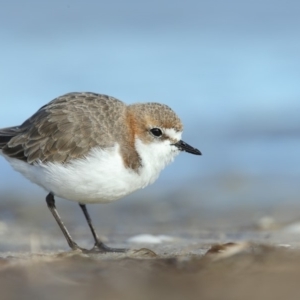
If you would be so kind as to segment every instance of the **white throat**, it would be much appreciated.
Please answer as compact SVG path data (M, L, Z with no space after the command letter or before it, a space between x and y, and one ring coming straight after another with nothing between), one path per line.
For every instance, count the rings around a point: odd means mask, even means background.
M177 147L170 144L170 141L166 140L162 142L153 143L145 144L141 140L137 138L135 142L135 146L138 153L142 161L142 165L139 170L139 174L141 177L141 179L144 183L143 187L154 182L158 177L160 172L170 163L174 160L175 156L177 156L180 152Z

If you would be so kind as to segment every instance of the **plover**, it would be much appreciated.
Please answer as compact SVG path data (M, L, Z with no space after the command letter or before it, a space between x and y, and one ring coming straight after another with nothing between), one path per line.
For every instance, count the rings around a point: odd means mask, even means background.
M174 157L182 151L201 156L201 152L181 140L183 128L182 122L172 109L166 105L158 103L139 103L128 105L115 98L105 95L85 92L83 93L70 93L57 98L42 107L31 117L25 121L22 125L0 129L0 152L15 169L31 181L39 185L47 191L46 203L64 235L70 247L74 250L97 252L124 252L125 249L110 248L100 240L94 228L85 204L98 203L105 203L114 201L154 182L166 165L173 161ZM76 244L59 216L55 204L55 196L78 202L83 212L92 233L95 243L94 247L90 250L83 249Z

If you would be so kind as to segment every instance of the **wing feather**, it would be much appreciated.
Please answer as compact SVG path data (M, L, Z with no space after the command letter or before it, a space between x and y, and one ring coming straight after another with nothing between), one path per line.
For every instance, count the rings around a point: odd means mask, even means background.
M109 96L91 93L70 93L55 99L44 106L28 119L20 126L0 129L0 147L4 155L14 158L26 161L31 164L38 162L56 162L67 163L69 160L82 157L88 153L92 147L100 146L112 146L114 142L113 136L117 123L125 121L121 119L122 113L126 108L125 104L118 100ZM113 112L118 118L113 122L109 122L105 121L105 115L109 112Z

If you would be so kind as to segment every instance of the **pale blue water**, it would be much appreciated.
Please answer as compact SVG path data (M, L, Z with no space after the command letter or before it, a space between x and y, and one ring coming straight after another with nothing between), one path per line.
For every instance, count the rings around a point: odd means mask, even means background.
M196 178L245 174L266 179L270 176L282 178L288 182L299 177L300 121L300 38L299 1L202 1L153 1L149 2L131 1L112 1L105 3L98 1L57 1L45 2L29 0L24 2L12 1L2 4L0 14L0 84L1 88L0 107L0 127L18 125L43 105L57 96L72 91L90 91L109 94L129 103L140 101L155 101L169 104L181 117L185 125L184 140L201 150L204 157L195 157L183 154L165 171L156 187L169 190L177 183L188 183ZM0 159L0 191L31 186L11 169L4 159Z

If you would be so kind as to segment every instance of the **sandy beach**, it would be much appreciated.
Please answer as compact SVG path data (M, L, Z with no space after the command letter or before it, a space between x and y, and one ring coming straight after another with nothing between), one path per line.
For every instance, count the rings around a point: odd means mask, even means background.
M297 210L291 206L275 210L255 208L208 215L208 211L190 212L190 217L178 218L177 201L173 200L164 204L164 210L159 213L162 207L146 201L139 205L135 200L121 202L117 205L107 206L96 206L93 212L97 227L101 233L103 240L110 245L129 248L127 254L86 254L70 251L63 237L44 203L40 200L33 205L32 200L26 205L16 199L12 199L8 202L2 202L1 212L6 215L6 219L0 223L0 279L1 299L112 299L217 299L228 300L241 299L245 300L256 299L272 300L281 299L298 299L300 290L298 280L300 273L300 242L299 225L296 220ZM77 242L84 247L92 247L92 239L77 206L66 201L59 201L60 210ZM263 216L267 211L272 212L273 216ZM123 209L123 215L118 213Z

